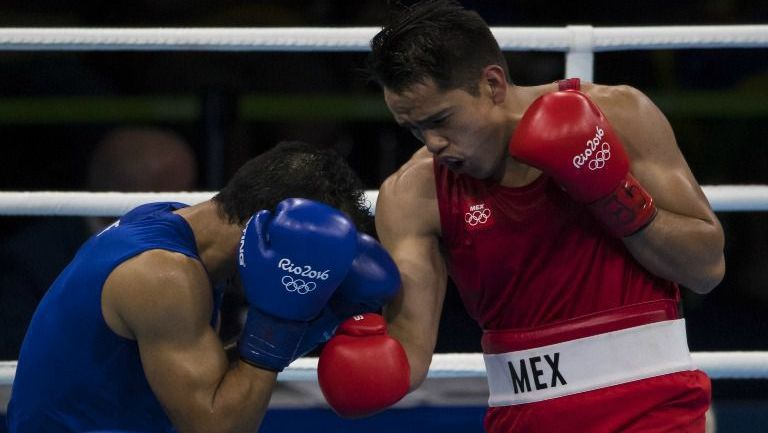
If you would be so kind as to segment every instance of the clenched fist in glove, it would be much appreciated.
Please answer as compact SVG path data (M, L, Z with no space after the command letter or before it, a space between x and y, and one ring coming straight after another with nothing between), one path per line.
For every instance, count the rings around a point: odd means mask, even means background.
M598 107L584 94L575 90L566 90L546 94L540 97L526 110L509 143L509 152L512 157L537 168L550 175L576 200L587 204L590 210L614 236L623 237L631 235L647 226L657 213L651 196L629 172L629 161L623 145Z
M335 335L325 346L319 360L318 369L318 378L320 387L330 406L342 417L356 417L367 416L386 408L399 400L407 393L410 383L410 371L408 361L404 350L398 341L387 335L385 322L382 316L375 314L363 314L349 319L340 326Z
M239 342L240 358L251 364L268 370L281 371L297 357L297 352L314 319L318 317L335 291L347 275L357 252L357 232L352 222L341 212L324 204L309 200L294 198L281 201L274 212L263 210L255 214L244 229L239 250L238 269L250 307L244 329Z

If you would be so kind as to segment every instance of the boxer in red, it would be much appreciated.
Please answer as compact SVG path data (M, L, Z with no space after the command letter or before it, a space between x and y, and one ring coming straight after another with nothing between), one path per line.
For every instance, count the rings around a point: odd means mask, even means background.
M710 380L692 364L678 307L681 286L700 294L710 292L724 275L723 230L678 147L671 126L659 109L641 92L628 86L604 86L572 79L531 87L514 85L499 47L483 18L450 0L423 1L404 11L372 39L369 65L373 78L382 86L386 102L395 119L425 145L380 188L376 214L377 233L401 270L402 290L385 311L387 338L383 324L366 325L366 320L346 323L322 354L321 365L343 365L344 377L320 368L320 383L331 405L342 415L361 416L380 410L423 382L432 358L448 276L455 281L468 312L484 328L483 347L491 395L484 426L488 432L704 432L705 413L710 403ZM391 378L365 387L370 376Z

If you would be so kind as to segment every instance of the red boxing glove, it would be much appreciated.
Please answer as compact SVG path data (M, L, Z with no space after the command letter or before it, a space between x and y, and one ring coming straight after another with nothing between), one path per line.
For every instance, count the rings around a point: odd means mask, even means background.
M575 89L545 94L534 101L524 114L508 144L511 157L540 169L551 176L577 201L587 203L590 210L616 237L630 236L648 225L656 215L656 209L651 196L629 172L629 161L621 142L600 110L587 96Z
M318 377L320 388L328 403L340 416L352 418L366 416L387 408L401 399L408 392L410 381L410 370L406 354L399 342L386 334L386 323L381 315L369 313L352 317L339 326L334 337L325 346L320 356L318 366Z

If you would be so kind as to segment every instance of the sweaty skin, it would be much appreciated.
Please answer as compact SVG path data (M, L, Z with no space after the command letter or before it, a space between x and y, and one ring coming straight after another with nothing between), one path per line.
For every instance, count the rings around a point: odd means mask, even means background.
M436 342L438 326L447 283L446 263L440 248L441 231L433 168L433 157L453 171L477 178L490 178L507 187L518 187L530 184L542 174L539 170L514 160L507 154L507 142L527 107L540 95L558 90L556 84L528 87L515 86L506 82L504 71L498 66L492 65L484 68L477 97L461 89L442 91L430 80L414 85L399 93L384 89L385 100L397 123L409 129L424 145L400 169L387 179L380 188L376 210L376 227L382 243L391 253L401 272L402 288L394 302L385 310L390 332L405 348L411 368L411 389L417 387L426 376ZM629 169L653 198L659 214L645 229L622 240L635 259L653 274L678 283L698 293L707 293L721 281L724 273L723 231L706 198L678 148L671 126L659 109L641 92L629 86L605 86L584 83L582 89L601 109L624 144L631 162Z

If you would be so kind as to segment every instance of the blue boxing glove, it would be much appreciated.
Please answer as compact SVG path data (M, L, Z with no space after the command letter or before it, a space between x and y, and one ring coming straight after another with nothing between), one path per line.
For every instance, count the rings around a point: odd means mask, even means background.
M329 305L332 311L339 317L341 322L355 315L364 313L377 312L396 295L401 285L400 275L397 267L389 254L380 243L370 236L362 233L357 235L357 255L348 274L330 301Z
M347 275L357 251L357 232L352 222L338 210L317 202L303 199L286 199L278 204L274 214L268 211L259 211L246 225L240 243L238 269L250 307L239 345L240 357L249 363L270 370L281 371L294 359L297 348L313 319L317 318L337 288Z
M392 258L379 242L367 234L358 233L357 238L357 255L348 274L331 298L327 307L323 309L322 315L313 321L311 328L306 334L295 356L300 357L314 349L318 345L326 342L333 336L338 326L347 319L355 315L379 311L383 306L395 296L401 285L400 274Z

